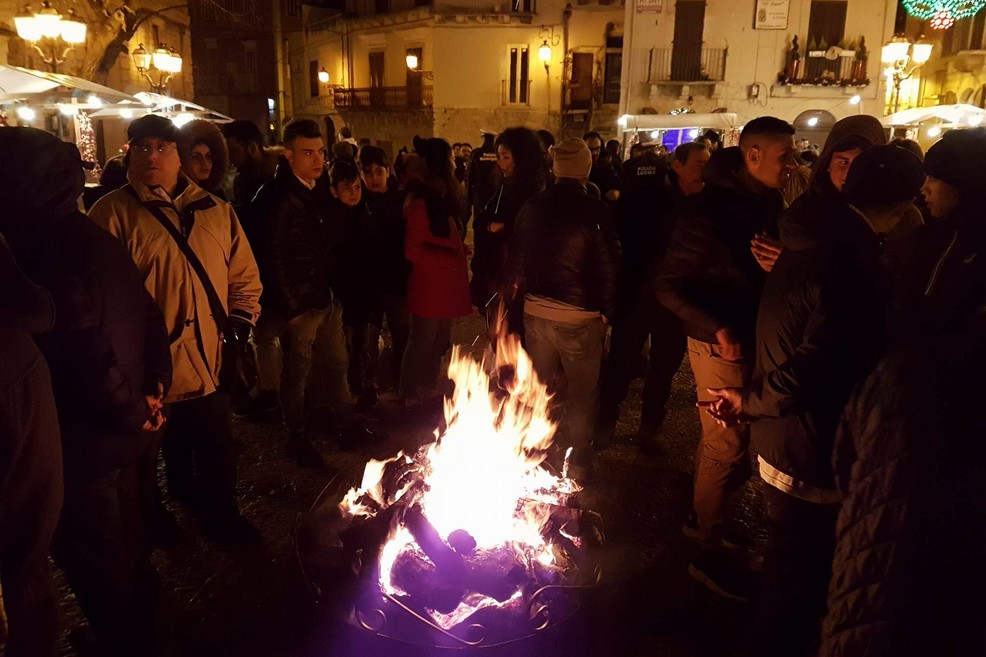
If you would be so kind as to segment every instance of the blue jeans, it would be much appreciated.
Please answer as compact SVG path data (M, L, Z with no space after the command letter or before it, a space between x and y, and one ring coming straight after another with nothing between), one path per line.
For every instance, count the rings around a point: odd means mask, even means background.
M600 317L571 323L554 321L525 314L524 323L527 349L539 378L558 394L562 401L564 416L560 423L560 436L556 443L563 447L573 447L573 462L584 465L591 455L591 441L597 417L601 366L606 328Z

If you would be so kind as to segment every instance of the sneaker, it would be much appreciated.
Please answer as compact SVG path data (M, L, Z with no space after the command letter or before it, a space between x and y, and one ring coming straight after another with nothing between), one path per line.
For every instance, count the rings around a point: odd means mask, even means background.
M713 592L725 598L741 602L748 602L752 594L755 583L754 575L729 564L718 554L712 552L700 551L688 566L688 572L691 577Z
M204 530L207 536L219 543L227 546L256 545L262 542L262 536L259 530L243 516L237 512L233 512L217 516L206 522Z
M311 469L320 469L324 467L325 463L324 459L305 434L294 434L289 437L288 444L288 455L294 457L298 465L304 468Z
M234 415L238 417L253 418L257 417L274 410L279 407L279 399L278 392L274 390L260 390L256 397L249 398L234 408Z
M720 529L720 535L718 541L719 546L731 550L747 550L752 549L756 546L753 541L729 527L726 526ZM697 514L693 509L688 515L682 526L682 532L685 537L694 540L701 540L701 535L699 532L697 522Z

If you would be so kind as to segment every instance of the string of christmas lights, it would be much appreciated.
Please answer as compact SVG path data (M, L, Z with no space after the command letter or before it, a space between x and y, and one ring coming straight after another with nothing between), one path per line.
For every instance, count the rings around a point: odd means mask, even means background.
M942 30L949 29L958 20L973 16L986 6L986 0L903 0L903 4L908 14L920 20L928 21L931 29Z

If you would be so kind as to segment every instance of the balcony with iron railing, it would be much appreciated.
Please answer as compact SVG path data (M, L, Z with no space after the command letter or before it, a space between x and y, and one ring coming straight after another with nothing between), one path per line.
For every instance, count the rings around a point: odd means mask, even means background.
M715 82L724 80L728 48L651 48L649 55L647 82L652 84L676 82L691 83Z
M433 13L440 15L494 15L527 17L537 15L537 9L536 0L432 0Z
M795 53L789 48L785 49L786 64L785 69L778 74L778 85L862 87L870 83L868 75L868 55L865 49L858 51L852 43L848 49L837 46L823 48L815 46L814 42L810 42L808 51L803 54Z
M408 87L399 87L341 88L334 89L334 104L337 109L360 109L382 111L400 111L430 109L433 105L433 90L432 86Z

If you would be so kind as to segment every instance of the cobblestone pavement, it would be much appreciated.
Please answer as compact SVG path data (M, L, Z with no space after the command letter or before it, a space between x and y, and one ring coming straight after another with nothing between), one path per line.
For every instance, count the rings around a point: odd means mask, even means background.
M236 421L236 433L240 446L238 491L243 512L263 531L264 544L257 548L225 549L203 538L195 521L178 505L169 504L183 526L183 540L177 547L155 551L154 560L162 582L161 639L163 657L207 656L230 657L320 657L338 653L316 641L316 649L309 649L312 610L293 549L293 527L333 476L355 476L369 457L390 455L400 447L425 440L432 428L409 425L393 401L380 403L375 411L390 437L386 445L345 454L321 443L332 470L317 472L300 469L286 456L283 431L275 418L265 422ZM583 622L593 630L579 652L583 654L686 657L739 655L749 643L750 606L722 600L688 578L687 566L692 547L679 531L690 505L692 459L700 428L694 405L694 383L686 362L674 379L674 394L663 437L668 453L660 458L642 456L630 440L639 420L639 380L633 387L612 447L598 454L600 480L586 488L587 504L603 514L608 542L604 559L604 580ZM737 526L762 546L764 530L757 480L749 481L733 502ZM452 340L478 354L485 346L482 322L476 317L457 323ZM73 596L60 580L66 633L83 622ZM63 657L77 656L63 637Z

